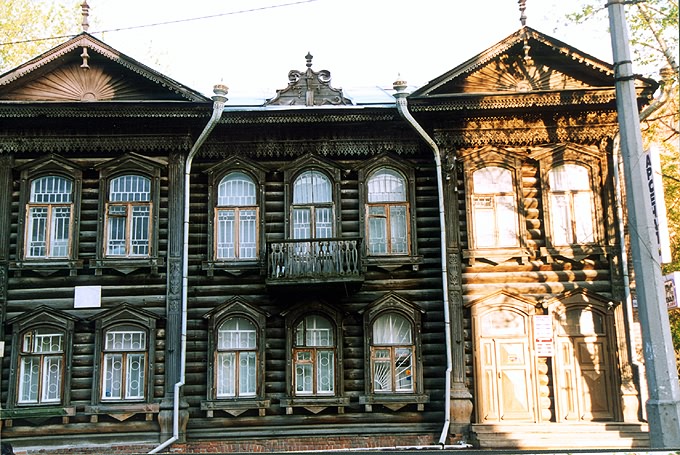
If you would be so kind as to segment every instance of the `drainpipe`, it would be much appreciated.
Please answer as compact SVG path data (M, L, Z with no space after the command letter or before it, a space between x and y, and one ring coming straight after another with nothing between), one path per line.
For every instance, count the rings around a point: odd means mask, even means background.
M173 420L173 436L149 452L149 454L158 453L179 439L179 413L180 391L185 382L186 356L188 294L189 244L190 187L190 176L193 159L222 116L224 106L227 100L228 87L220 84L214 86L213 107L213 112L211 117L191 149L185 162L184 183L184 208L183 231L182 278L181 334L180 365L180 374L179 381L174 385Z
M620 133L616 133L613 143L613 162L616 167L614 174L615 199L618 222L619 240L621 251L621 266L624 289L625 315L628 322L629 340L629 354L633 365L637 368L639 379L643 378L642 372L643 364L635 359L636 348L632 325L633 313L628 261L628 254L625 240L623 210L624 203L622 194L621 179L623 163L620 151ZM661 80L660 96L647 106L639 115L640 122L647 119L658 110L668 101L673 83L674 73L670 67L665 67L660 70ZM646 414L644 406L642 406L642 416ZM645 397L641 396L641 401L645 403Z
M398 112L415 130L430 147L433 153L436 166L440 228L440 238L442 281L443 302L445 329L446 361L447 365L445 376L445 414L443 428L438 443L444 446L447 438L450 422L451 403L450 398L452 363L452 355L451 351L452 341L448 294L448 277L446 252L447 248L445 213L443 182L441 160L439 148L433 140L408 111L406 81L397 81L392 85L396 91L395 95Z

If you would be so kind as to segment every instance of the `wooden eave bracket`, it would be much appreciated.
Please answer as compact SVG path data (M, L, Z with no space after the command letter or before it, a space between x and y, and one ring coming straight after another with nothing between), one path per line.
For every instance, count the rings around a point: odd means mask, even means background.
M77 269L81 269L85 266L83 260L53 259L41 259L39 260L29 260L13 261L9 263L9 269L16 272L17 276L21 276L21 271L26 270L33 271L43 276L48 276L58 272L61 270L69 270L70 276L77 276Z
M115 270L126 275L132 272L145 267L150 268L153 275L157 275L159 267L165 266L165 262L163 257L147 257L143 258L106 258L90 260L89 264L91 268L95 269L95 275L101 275L103 269L107 268Z
M157 403L101 403L97 405L87 406L84 407L85 414L91 415L90 419L93 424L98 421L98 415L107 415L119 421L124 421L137 414L142 413L146 414L146 420L150 422L153 418L153 414L159 413L161 406Z
M374 394L374 395L359 396L359 402L364 405L367 412L372 412L372 405L381 405L395 412L408 405L413 404L417 405L417 411L424 411L424 405L430 401L428 394L398 394L388 395Z
M571 262L581 262L590 256L598 256L600 259L612 255L612 248L607 246L597 245L574 245L570 247L558 247L556 248L540 247L540 256L544 259L546 263L552 263L560 259Z
M237 417L248 410L257 409L260 416L265 416L266 410L271 407L271 401L267 399L261 399L257 398L249 399L238 398L240 399L214 400L205 400L201 401L200 409L206 411L206 415L208 418L212 418L215 410L223 411L235 417Z
M280 399L280 406L286 408L286 414L289 415L293 414L293 408L303 408L315 414L317 414L325 409L329 407L337 407L337 411L340 415L344 413L344 407L349 406L351 400L347 397L292 397Z

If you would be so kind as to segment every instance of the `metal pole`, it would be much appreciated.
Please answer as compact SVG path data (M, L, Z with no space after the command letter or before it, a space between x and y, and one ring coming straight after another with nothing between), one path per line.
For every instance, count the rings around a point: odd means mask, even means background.
M650 435L651 448L680 448L680 389L663 286L663 279L658 254L659 250L652 213L652 206L647 189L651 178L647 173L643 150L634 77L632 69L624 7L625 0L609 0L607 5L609 16L615 73L617 107L626 190L626 202L628 211L630 244L635 276L635 284L642 334L646 373L649 392L649 398L646 404Z

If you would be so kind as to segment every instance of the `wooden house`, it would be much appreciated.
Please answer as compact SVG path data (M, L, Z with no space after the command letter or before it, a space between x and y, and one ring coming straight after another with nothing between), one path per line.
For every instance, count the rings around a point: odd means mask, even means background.
M0 77L0 307L2 439L28 451L41 447L116 445L138 452L184 443L192 451L208 445L224 452L451 445L462 442L492 448L645 447L648 443L631 343L631 323L625 303L619 244L622 231L613 144L618 131L612 66L526 26L504 40L409 94L403 84L362 97L333 87L328 70L314 71L311 54L270 99L248 105L229 104L226 87L218 87L212 100L122 54L85 32ZM639 105L649 103L657 83L639 79Z

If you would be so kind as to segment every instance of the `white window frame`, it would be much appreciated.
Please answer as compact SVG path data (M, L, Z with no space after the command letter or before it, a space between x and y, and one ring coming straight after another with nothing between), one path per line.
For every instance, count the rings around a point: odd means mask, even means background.
M381 167L371 172L366 182L367 191L366 212L366 236L367 252L368 256L393 255L409 255L411 250L410 217L410 209L408 199L409 194L408 181L402 173L390 167ZM401 242L397 241L397 234L401 234ZM401 216L397 214L398 210L402 212ZM379 243L378 239L383 239Z
M475 249L494 248L515 248L520 246L518 223L517 194L512 171L504 167L492 164L473 170L472 174L470 206L473 237L471 238ZM482 181L482 177L487 177L489 181ZM483 242L482 239L489 239Z
M63 176L50 174L38 177L31 181L29 198L26 209L25 259L69 258L71 249L71 240L73 236L73 227L74 199L73 194L74 182L70 179Z
M406 317L396 312L391 311L381 314L372 321L372 333L370 351L371 375L371 389L373 393L413 393L416 389L417 367L416 350L413 323ZM405 332L402 330L405 326L409 330ZM386 324L381 323L386 320Z
M105 243L104 247L105 257L140 258L150 257L153 253L152 249L153 201L153 180L148 176L130 173L115 176L108 180L105 228ZM114 221L119 224L122 220L122 237L113 238ZM119 183L123 183L122 188L114 187ZM145 184L140 188L139 183Z
M148 337L147 330L133 326L112 326L103 332L102 354L101 401L142 401L146 399L147 387Z
M65 332L50 328L37 327L26 331L21 334L21 344L18 355L17 404L21 405L28 404L58 404L62 402L64 381L64 370L66 361L65 344L66 337Z
M258 326L248 318L241 316L231 316L222 321L218 326L215 350L214 371L215 399L231 398L254 398L258 396L259 372ZM225 329L226 325L233 322L237 324L234 328Z
M258 259L259 243L259 208L257 204L258 187L254 180L244 172L236 171L227 174L221 179L218 185L214 217L215 234L214 239L214 259L220 261L231 260L254 260ZM232 191L239 189L243 190L244 194L236 194ZM230 243L226 240L230 238Z
M335 225L333 180L324 173L315 169L307 169L297 175L293 183L293 192L291 212L291 239L307 239L330 238L336 234Z
M597 236L594 197L594 193L592 189L590 171L588 167L577 163L559 163L548 171L549 196L551 215L552 244L557 247L563 247L573 245L590 245L597 242ZM564 178L568 174L568 179Z
M317 314L312 314L303 317L294 325L292 357L293 373L292 371L293 385L292 389L295 396L335 396L337 387L337 363L335 327L332 320L325 316ZM318 326L322 322L326 324L322 327ZM323 375L327 376L324 382Z

